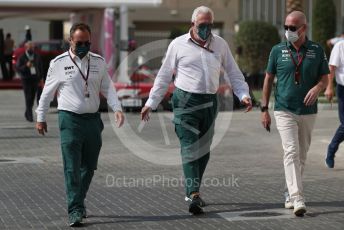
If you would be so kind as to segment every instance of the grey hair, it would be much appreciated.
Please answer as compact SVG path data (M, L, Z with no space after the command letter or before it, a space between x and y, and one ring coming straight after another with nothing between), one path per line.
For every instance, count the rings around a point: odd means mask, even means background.
M193 24L196 20L198 15L201 14L209 14L207 13L211 14L212 22L211 20L212 24L214 20L214 12L208 7L204 6L200 6L195 9L194 10L192 15L191 22L193 22Z

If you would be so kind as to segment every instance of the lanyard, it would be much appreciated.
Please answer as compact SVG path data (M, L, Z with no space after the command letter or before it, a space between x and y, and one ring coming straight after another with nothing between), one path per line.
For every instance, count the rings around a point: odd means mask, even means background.
M33 61L34 59L34 54L30 55L29 56L28 52L25 52L26 55L29 60L29 61Z
M86 87L88 86L88 82L86 81L88 81L90 66L90 58L88 58L88 64L86 77L84 74L81 70L77 64L73 59L69 52L68 53L70 57L70 58L76 67L78 68L79 72L81 75L84 81L85 81Z
M190 41L196 45L212 53L214 53L214 51L209 48L210 44L210 43L209 41L209 46L207 47L201 45L196 42L191 38L190 37Z
M85 82L85 86L84 93L86 98L89 98L90 96L88 89L88 81L90 66L90 58L88 58L88 64L86 76L84 74L81 70L77 64L73 59L69 52L68 50L68 52L69 56L71 60L78 69L80 74L81 74L82 77Z
M299 53L297 50L298 62L297 64L296 61L295 61L291 51L288 47L288 45L286 45L287 47L288 52L293 63L295 67L295 84L300 84L301 75L299 70L303 60L304 60L304 55L300 56L302 57L300 59Z

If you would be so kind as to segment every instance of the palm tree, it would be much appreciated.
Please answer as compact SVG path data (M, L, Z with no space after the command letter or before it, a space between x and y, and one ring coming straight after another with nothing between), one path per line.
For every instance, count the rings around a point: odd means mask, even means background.
M302 4L303 0L286 0L286 12L287 14L291 13L291 12L296 10L303 11L303 9Z

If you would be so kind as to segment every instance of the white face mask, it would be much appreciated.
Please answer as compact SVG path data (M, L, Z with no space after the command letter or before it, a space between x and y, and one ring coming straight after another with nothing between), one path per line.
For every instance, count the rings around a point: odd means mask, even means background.
M289 30L286 30L285 35L288 41L293 43L297 41L298 39L299 41L299 36L297 32L298 31L293 32Z

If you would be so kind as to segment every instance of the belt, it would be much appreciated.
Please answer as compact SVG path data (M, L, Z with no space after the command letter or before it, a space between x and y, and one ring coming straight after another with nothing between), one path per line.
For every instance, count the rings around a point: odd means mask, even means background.
M215 94L214 94L198 93L188 92L176 87L176 89L175 90L184 94L186 94L200 98L209 99L218 97L217 96L216 92Z
M66 113L75 117L86 119L90 119L97 118L101 115L100 114L99 112L93 113L86 113L80 114L65 110L59 110L59 114L60 112L65 113Z

